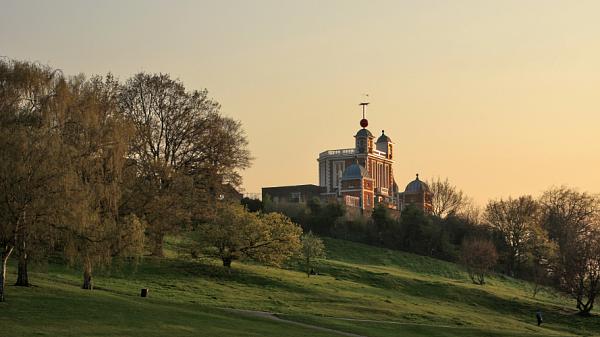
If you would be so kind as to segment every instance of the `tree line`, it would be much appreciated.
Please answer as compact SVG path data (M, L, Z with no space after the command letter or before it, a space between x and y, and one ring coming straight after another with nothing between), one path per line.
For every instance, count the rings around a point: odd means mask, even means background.
M528 195L504 199L490 200L484 209L480 209L461 191L447 180L437 179L427 182L433 194L433 210L430 215L415 207L406 207L399 217L394 217L388 208L379 203L368 217L347 216L347 208L337 203L324 203L317 199L311 200L304 206L289 204L274 204L267 198L264 202L265 209L282 211L301 224L304 229L322 235L405 251L463 264L474 283L484 285L486 273L493 271L534 282L533 296L538 293L540 285L551 286L573 297L577 310L583 315L589 315L593 308L596 297L600 289L600 197L568 187L550 188L537 198Z
M103 76L65 76L60 70L35 63L0 58L0 254L3 262L0 277L0 301L4 301L7 261L13 255L18 261L16 285L29 286L28 262L56 253L73 265L81 268L84 289L92 289L93 270L109 264L115 257L136 258L148 251L154 256L162 256L165 235L195 228L214 222L223 188L228 184L236 187L241 183L240 170L248 168L252 159L241 123L222 114L218 103L209 97L207 90L187 90L182 82L165 74L139 73L122 82L110 74ZM273 228L290 222L274 215L260 219L271 236ZM241 247L244 252L250 253L252 247ZM263 244L276 251L275 244ZM239 252L230 252L233 259Z

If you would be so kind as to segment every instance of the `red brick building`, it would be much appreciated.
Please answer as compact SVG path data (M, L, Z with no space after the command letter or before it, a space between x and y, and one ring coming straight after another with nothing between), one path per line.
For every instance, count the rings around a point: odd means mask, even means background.
M361 128L354 136L354 147L321 152L318 158L319 186L311 185L313 190L321 189L320 197L324 200L337 200L349 207L354 207L369 211L373 209L376 204L382 204L391 209L401 210L408 205L412 204L426 211L431 211L431 205L432 195L427 185L418 178L407 185L404 191L400 191L393 175L394 153L394 143L382 130L381 135L375 141L375 136L367 129L368 121L364 118L365 108L368 103L360 103L363 107L363 118L360 122ZM281 193L290 194L289 200L296 200L292 198L302 191L296 191L293 186L279 187L276 194L274 188L263 188L263 197L268 196L282 198Z

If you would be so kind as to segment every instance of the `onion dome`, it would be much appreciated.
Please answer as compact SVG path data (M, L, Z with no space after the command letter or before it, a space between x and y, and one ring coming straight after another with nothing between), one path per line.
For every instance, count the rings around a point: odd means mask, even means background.
M374 138L374 137L371 132L367 129L363 128L364 129L360 129L355 136L355 137L360 138Z
M427 184L420 180L419 181L419 176L417 173L416 178L416 179L408 184L405 189L405 193L415 193L426 192L430 192L430 190Z
M342 180L348 180L361 179L367 176L368 172L367 171L364 167L357 163L354 163L346 168L344 171L342 176Z
M377 139L376 143L390 143L392 142L391 138L390 138L386 135L385 134L383 129L382 132L381 136Z

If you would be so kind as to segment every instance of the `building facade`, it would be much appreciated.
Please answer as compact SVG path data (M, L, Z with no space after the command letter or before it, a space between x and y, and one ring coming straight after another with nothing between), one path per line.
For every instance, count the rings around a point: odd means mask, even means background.
M309 196L313 197L317 195L324 200L341 202L348 207L354 207L366 211L371 211L376 205L381 204L390 209L401 210L409 205L413 205L427 212L431 211L432 194L427 185L418 178L408 184L403 191L399 189L394 177L393 167L395 154L394 143L382 130L381 135L376 138L367 128L368 122L364 115L367 103L361 103L363 110L363 118L360 122L361 127L354 136L354 147L341 149L329 150L320 153L318 159L319 185L303 185L263 188L263 198L270 197L272 201L279 200L305 202Z
M394 180L393 169L393 142L383 131L376 141L371 132L365 126L355 134L355 144L354 148L331 150L320 153L318 158L319 176L319 185L325 188L327 195L343 198L346 204L355 205L363 209L372 209L377 202L384 202L392 208L396 208L398 187Z

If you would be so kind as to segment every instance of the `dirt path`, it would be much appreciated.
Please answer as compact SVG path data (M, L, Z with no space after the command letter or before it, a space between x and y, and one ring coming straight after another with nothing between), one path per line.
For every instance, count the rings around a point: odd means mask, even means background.
M339 335L343 336L356 337L366 337L368 336L361 335L328 328L318 326L284 319L280 317L278 317L275 313L259 311L237 309L223 308L225 310L249 316L259 317L276 321L299 326L312 329Z

